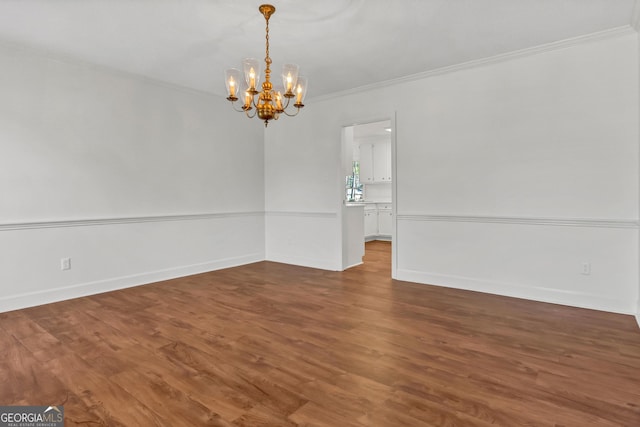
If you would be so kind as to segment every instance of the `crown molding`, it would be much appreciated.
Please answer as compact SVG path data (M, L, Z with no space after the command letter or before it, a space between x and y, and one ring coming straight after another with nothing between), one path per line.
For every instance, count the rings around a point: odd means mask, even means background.
M121 217L90 219L64 220L29 222L0 223L0 231L52 228L80 227L89 226L140 223L157 222L180 221L205 220L212 219L232 218L252 216L261 216L265 213L261 211L249 211L247 212L209 213L193 214L167 215L150 216L128 217Z
M422 72L377 83L361 86L330 94L309 98L314 101L324 101L344 96L357 94L373 90L432 77L475 68L487 65L497 64L519 58L526 57L559 50L578 45L620 37L636 33L637 29L630 25L626 25L597 32L532 47L465 62ZM637 5L640 0L636 0Z

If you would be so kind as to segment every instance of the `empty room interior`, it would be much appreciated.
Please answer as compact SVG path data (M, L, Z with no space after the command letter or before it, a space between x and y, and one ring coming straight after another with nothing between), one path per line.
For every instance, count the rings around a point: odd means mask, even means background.
M0 427L24 417L28 406L56 412L66 426L578 426L640 426L640 0L368 0L293 1L137 0L0 1Z

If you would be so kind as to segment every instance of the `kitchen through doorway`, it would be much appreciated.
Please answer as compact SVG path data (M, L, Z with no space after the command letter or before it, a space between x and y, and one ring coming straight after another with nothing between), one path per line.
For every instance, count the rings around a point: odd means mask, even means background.
M363 256L366 249L365 242L381 241L393 243L394 230L395 224L394 218L393 175L393 147L392 143L393 131L391 119L367 122L344 127L343 132L342 144L343 165L345 180L343 195L345 206L353 208L360 208L362 212L362 233L360 240Z

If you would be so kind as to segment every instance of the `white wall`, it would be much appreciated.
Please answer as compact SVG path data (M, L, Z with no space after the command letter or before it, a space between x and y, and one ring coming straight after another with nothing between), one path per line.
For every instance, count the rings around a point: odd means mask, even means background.
M630 29L565 44L518 54L390 85L309 102L299 117L277 128L278 136L266 141L266 210L336 212L340 194L340 126L397 116L395 168L397 278L624 313L635 313L638 296L638 141L638 35ZM325 252L339 249L336 225L307 218L306 236L278 249L280 259L313 259L320 245ZM301 176L307 191L292 198L284 185L287 176ZM267 218L267 258L276 235L286 232L287 223L271 224ZM582 275L583 263L590 263L591 275Z
M416 128L398 126L398 223L399 278L626 313L633 313L638 290L638 81L637 37L634 33L612 39L596 41L436 77L407 85L406 91L423 93L426 109L402 109L402 123L426 122L418 135ZM582 263L591 263L592 275L582 275ZM417 197L401 197L409 192Z
M266 260L340 271L342 264L341 208L344 188L340 155L341 145L341 128L337 127L331 129L330 136L324 139L312 134L315 127L306 125L314 116L314 107L305 107L295 119L284 117L270 124L265 134L265 166Z
M392 199L392 187L391 183L380 183L376 184L368 184L364 185L365 200L372 202L385 202L390 203Z
M263 129L230 109L223 99L88 65L51 59L40 53L0 45L0 144L2 151L0 159L0 311L169 278L264 259ZM72 270L60 271L60 258L71 257Z

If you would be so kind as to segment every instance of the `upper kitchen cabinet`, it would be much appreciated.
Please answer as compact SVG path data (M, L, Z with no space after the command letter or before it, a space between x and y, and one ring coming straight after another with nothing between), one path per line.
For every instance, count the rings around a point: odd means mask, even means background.
M374 182L374 173L373 166L374 168L373 157L373 145L370 143L361 143L359 146L359 153L360 161L359 165L360 169L360 173L359 178L361 183L365 184L369 184Z
M368 142L359 144L360 154L360 182L364 184L379 183L391 183L391 142L381 141L379 142Z
M373 144L373 156L374 182L391 182L391 142L381 142Z

